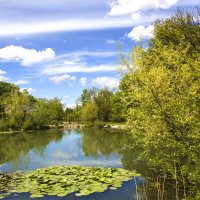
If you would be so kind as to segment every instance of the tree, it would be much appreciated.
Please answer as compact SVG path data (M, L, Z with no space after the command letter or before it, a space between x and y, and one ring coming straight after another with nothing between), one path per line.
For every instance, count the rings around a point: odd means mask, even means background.
M55 98L50 100L49 100L47 105L48 111L48 116L49 122L54 124L54 123L58 124L57 123L62 120L64 112L63 111L63 105L60 100L61 99Z
M125 120L125 108L122 101L122 96L121 92L117 91L113 96L112 94L111 101L111 115L112 121L119 122L124 122Z
M81 102L83 106L86 105L86 104L91 102L95 100L94 99L98 91L94 86L92 89L85 89L82 91L81 98Z
M47 125L49 121L49 118L48 113L49 115L48 106L48 100L43 98L38 98L33 107L33 111L32 114L34 126L37 128L41 128L42 126Z
M95 122L93 121L97 120L98 116L98 109L97 105L93 102L89 103L87 103L82 109L82 113L81 117L84 122Z
M73 114L74 110L71 108L66 108L64 112L64 120L68 121L70 124L73 120Z
M5 111L6 119L11 127L22 127L25 125L24 129L27 126L31 126L31 120L30 122L29 120L30 118L32 106L33 101L34 101L33 97L29 95L27 91L20 92L18 91L14 91L9 94L5 101ZM28 125L28 120L29 122L29 124Z
M109 120L111 116L111 99L113 95L113 93L107 89L101 89L97 94L95 98L95 102L98 108L98 116L99 120L105 121L109 121Z
M200 61L199 57L200 53L200 25L199 16L195 20L193 15L189 13L179 12L175 16L164 20L159 20L154 23L154 37L147 50L137 46L131 54L131 62L128 66L127 71L120 84L120 88L123 96L123 100L127 113L127 117L128 123L132 125L132 132L134 136L146 150L146 154L150 157L149 161L154 165L158 165L165 172L171 174L174 178L174 165L176 166L178 181L185 187L186 180L189 186L194 186L193 190L197 193L197 186L199 183L198 174L200 174L199 155L200 146L198 145L199 141L200 117L200 109L199 105L200 99L200 70L199 72ZM152 158L152 150L155 152ZM158 146L160 150L157 150Z
M15 91L19 91L19 87L18 87L13 84L5 82L0 81L0 119L3 120L4 120L5 116L5 101L11 93Z
M155 136L155 133L160 131L165 132L169 132L177 139L185 134L196 132L198 128L199 106L198 107L199 97L199 61L198 56L200 51L199 46L195 45L184 37L188 31L192 31L197 29L195 23L193 26L185 27L185 33L183 27L179 33L179 39L182 38L178 43L174 42L174 32L177 33L177 24L180 20L180 25L185 24L182 21L188 21L188 17L193 18L188 14L182 16L181 20L178 17L177 21L173 18L162 21L162 25L155 23L155 36L150 48L147 51L139 47L136 47L132 54L132 68L122 81L120 87L123 92L125 104L129 113L129 121L134 124L134 127L140 132L144 130L150 132ZM172 41L165 44L162 34L165 35L164 28L171 25ZM200 31L198 31L194 37L199 39ZM151 125L156 123L156 128ZM170 41L170 35L166 38ZM191 48L194 53L191 56Z

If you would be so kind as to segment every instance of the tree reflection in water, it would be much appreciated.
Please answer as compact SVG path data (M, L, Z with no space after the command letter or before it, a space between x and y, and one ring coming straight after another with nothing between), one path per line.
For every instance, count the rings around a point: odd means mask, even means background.
M62 139L63 133L63 131L55 130L57 131L50 130L48 131L28 132L18 133L7 135L9 134L0 135L0 165L6 163L12 163L13 165L13 169L18 169L21 164L24 166L28 165L30 157L29 153L31 150L36 153L42 157L46 156L45 155L45 150L49 143L53 141L57 142Z

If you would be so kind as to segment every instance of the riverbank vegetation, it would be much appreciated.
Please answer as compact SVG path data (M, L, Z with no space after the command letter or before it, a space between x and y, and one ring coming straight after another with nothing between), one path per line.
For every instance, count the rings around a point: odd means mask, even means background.
M145 151L140 159L147 157L150 164L155 167L156 171L172 180L176 183L176 192L175 197L179 200L179 189L183 191L184 199L199 199L200 195L199 191L200 187L200 137L199 135L200 125L199 121L200 117L200 67L200 28L199 13L193 14L186 12L178 11L175 16L164 20L157 20L154 24L154 38L150 41L148 49L139 46L135 47L129 57L122 59L122 63L124 72L122 80L120 84L120 88L124 105L127 112L127 122L132 125L132 134L136 142L132 145L143 147Z
M43 98L36 98L28 93L29 92L25 90L21 91L19 87L13 84L5 82L0 82L0 131L7 131L32 130L46 128L51 127L51 125L58 125L64 121L69 123L84 124L88 126L104 126L108 122L125 122L124 109L119 91L115 93L105 88L99 90L95 88L89 89L84 89L80 98L81 104L77 104L75 108L67 108L62 104L60 99L56 98L50 100Z
M39 129L49 124L58 124L62 120L64 111L63 110L63 106L61 102L58 98L51 99L49 100L41 98L36 98L31 95L25 90L21 91L20 88L13 84L4 82L0 82L0 131L18 130L35 129Z

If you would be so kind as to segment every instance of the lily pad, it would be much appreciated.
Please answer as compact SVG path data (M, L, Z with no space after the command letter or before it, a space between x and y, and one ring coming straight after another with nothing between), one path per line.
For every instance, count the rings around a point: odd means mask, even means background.
M0 200L12 192L21 193L29 192L32 198L39 198L45 195L62 197L72 193L75 193L76 196L85 196L97 192L103 192L109 188L112 190L116 189L122 186L122 182L130 180L134 176L140 176L136 172L118 168L89 167L71 166L55 166L53 167L43 168L33 171L25 173L19 173L14 176L0 173Z

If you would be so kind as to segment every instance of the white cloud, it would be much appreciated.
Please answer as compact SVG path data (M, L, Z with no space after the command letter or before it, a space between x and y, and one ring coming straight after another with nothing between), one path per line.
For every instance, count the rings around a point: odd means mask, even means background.
M58 84L64 81L73 81L77 79L75 78L77 77L73 76L67 74L65 74L63 75L50 77L49 80L56 84Z
M13 82L13 83L17 85L21 85L28 84L31 82L27 80L18 80Z
M0 69L0 75L2 75L6 74L6 72Z
M87 78L85 77L81 77L79 80L80 84L83 86L85 86L87 82Z
M138 12L153 9L157 9L162 8L160 9L165 9L169 8L174 5L179 1L177 0L141 0L137 1L131 0L114 0L116 1L112 1L110 5L111 9L109 13L107 13L111 16L124 15L138 13Z
M6 72L0 69L0 81L6 82L10 82L10 78L4 75L8 72Z
M92 80L92 85L97 86L103 87L104 89L104 87L112 89L117 88L119 84L119 80L115 78L110 77L106 77L105 76L101 77L97 77L97 78Z
M20 91L23 92L23 90L27 90L29 93L33 93L37 91L37 89L31 88L21 88Z
M68 108L72 108L72 109L76 108L77 104L67 104L66 107Z
M41 22L28 22L30 23L25 22L21 23L15 22L16 23L9 22L5 23L0 21L0 27L4 27L5 28L1 29L0 34L1 36L14 35L22 34L39 33L48 32L67 31L71 31L88 30L103 29L107 28L128 27L132 26L133 24L132 20L127 18L122 20L120 19L112 19L106 18L102 19L79 19L60 21L52 21L51 19L51 22L47 21Z
M141 14L139 13L133 13L131 17L132 17L133 20L137 20L141 18Z
M82 57L86 56L101 57L114 57L120 54L118 53L120 52L114 51L75 51L75 52L64 54L58 57L68 58L66 57ZM108 40L105 42L110 43L116 43L116 41L112 40Z
M61 150L57 150L51 154L52 157L58 159L70 160L77 157L79 155L75 152L64 152Z
M68 99L69 95L65 95L64 98L64 99Z
M114 40L106 40L106 44L115 44L117 42Z
M83 73L96 72L105 71L103 72L110 71L114 71L116 70L114 66L110 65L103 65L91 66L87 66L84 64L76 63L71 64L73 65L67 64L69 65L61 64L61 65L59 64L49 65L43 68L41 73L45 75L55 75L67 73L77 73L81 72Z
M6 82L10 81L10 78L5 76L0 75L0 81Z
M116 59L117 54L120 54L117 52L111 52L85 51L77 51L79 52L74 52L60 55L56 56L54 60L47 64L42 65L39 73L42 75L48 75L46 76L53 75L59 75L73 73L78 73L101 72L99 71L105 72L110 71L114 71L116 70L114 66L115 65L103 64L95 65L91 65L88 63L89 59L89 57L93 58L98 57L104 58L105 57L115 57Z
M34 64L39 63L53 59L55 56L55 52L50 48L40 51L38 51L34 49L26 49L20 46L17 46L11 45L0 49L0 60L5 61L15 61L22 62L20 63L24 66L29 66Z
M149 38L153 37L153 26L151 25L145 28L146 27L139 25L141 26L134 27L132 31L129 33L128 33L127 37L132 39L133 40L139 41L140 39Z

